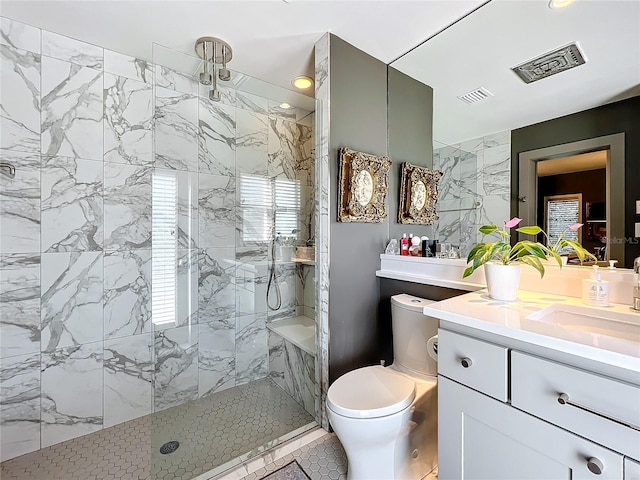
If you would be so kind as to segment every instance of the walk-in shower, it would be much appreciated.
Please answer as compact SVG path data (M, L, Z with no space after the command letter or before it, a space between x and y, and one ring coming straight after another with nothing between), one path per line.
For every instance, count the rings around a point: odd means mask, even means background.
M62 49L57 47L62 37L3 19L3 38L37 32L38 42L20 43L25 47L53 42L34 52L3 45L3 95L13 96L37 118L38 127L13 133L14 144L0 151L0 163L15 166L15 176L0 174L0 283L2 287L0 361L1 478L108 479L193 478L204 473L217 474L316 425L317 411L315 348L315 264L311 258L297 258L297 247L314 245L314 99L227 69L233 53L229 45L211 36L201 39L202 56L186 55L154 44L152 61L144 61L67 38ZM279 287L279 301L266 301L270 278Z

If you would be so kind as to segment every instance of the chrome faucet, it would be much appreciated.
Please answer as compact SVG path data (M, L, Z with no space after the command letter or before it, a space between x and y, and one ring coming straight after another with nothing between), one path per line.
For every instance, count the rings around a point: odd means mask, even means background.
M634 261L633 271L635 272L634 279L633 300L633 304L632 306L635 310L640 311L640 257L637 257Z

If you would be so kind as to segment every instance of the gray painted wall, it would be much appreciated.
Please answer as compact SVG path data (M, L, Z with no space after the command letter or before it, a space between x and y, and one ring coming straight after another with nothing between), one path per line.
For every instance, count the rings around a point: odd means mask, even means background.
M378 284L375 273L379 266L379 255L384 249L388 236L388 224L352 223L337 223L337 194L333 194L331 201L329 321L330 336L329 353L329 374L331 382L344 373L376 361L378 340L377 323ZM331 183L337 186L338 172L338 149L344 146L375 155L387 155L387 91L386 65L333 35L330 41L330 124L329 141L331 164Z
M433 238L433 230L431 226L419 226L405 225L398 223L398 210L401 174L401 166L404 161L416 165L432 168L433 164L432 118L433 106L433 89L391 67L388 67L388 146L389 156L393 161L389 182L389 207L390 215L389 228L390 238L400 238L405 233Z
M377 363L387 355L391 344L388 314L378 314L380 296L379 282L375 274L380 264L379 256L383 251L391 235L396 236L404 231L422 235L430 231L430 227L407 227L397 224L397 208L399 193L400 164L405 161L430 167L432 160L432 89L393 69L389 69L389 112L387 112L387 65L361 51L332 34L330 44L330 124L329 139L332 185L337 185L338 173L338 149L344 146L375 155L390 155L393 161L388 199L389 216L386 222L379 224L337 222L337 193L331 197L329 317L329 382L356 368ZM390 148L387 148L387 134L389 118Z

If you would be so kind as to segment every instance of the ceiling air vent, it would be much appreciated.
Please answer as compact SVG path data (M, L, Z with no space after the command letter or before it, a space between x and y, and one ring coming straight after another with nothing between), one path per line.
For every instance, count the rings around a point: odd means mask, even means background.
M586 59L580 50L577 43L572 43L542 55L536 58L514 67L512 69L524 82L528 84L586 63Z
M459 96L457 98L468 104L472 104L478 102L487 98L494 95L483 87L479 87L479 88Z

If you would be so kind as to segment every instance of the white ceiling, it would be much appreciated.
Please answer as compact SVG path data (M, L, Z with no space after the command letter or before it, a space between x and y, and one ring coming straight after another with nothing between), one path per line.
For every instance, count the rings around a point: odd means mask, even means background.
M540 177L580 172L599 169L606 169L607 165L608 150L601 150L599 151L541 161L536 162L537 176Z
M243 0L215 1L142 1L88 0L60 1L0 0L0 14L12 19L146 60L152 60L152 42L192 55L195 40L202 36L217 36L228 42L233 48L234 57L229 66L234 70L288 88L293 77L303 74L313 76L313 45L328 30L381 61L388 63L483 3L486 0L370 1L336 1L274 0L252 1Z
M640 0L577 0L566 8L553 10L548 7L548 0L493 0L462 20L394 63L394 67L434 88L434 139L447 144L454 144L486 135L529 125L640 94ZM527 85L512 71L512 67L574 41L578 42L587 60L586 64ZM456 97L479 87L487 88L494 96L471 105L462 102Z

